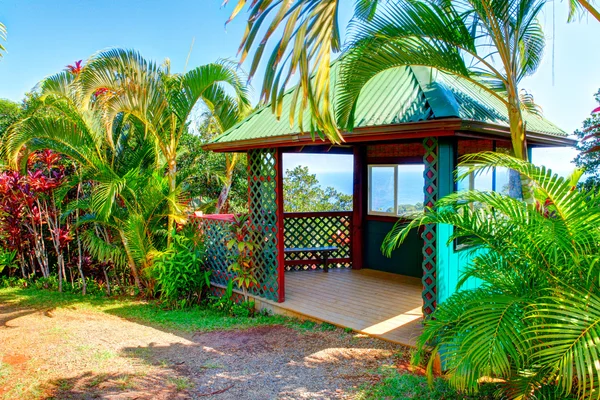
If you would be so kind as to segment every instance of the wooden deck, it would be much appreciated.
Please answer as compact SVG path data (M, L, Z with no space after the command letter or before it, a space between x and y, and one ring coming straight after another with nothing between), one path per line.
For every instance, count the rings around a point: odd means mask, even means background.
M330 270L329 274L321 271L298 271L285 273L285 302L281 303L267 302L272 310L279 313L298 316L326 322L339 326L351 328L356 331L406 345L414 346L415 342L421 331L422 314L421 279L366 269L361 270Z

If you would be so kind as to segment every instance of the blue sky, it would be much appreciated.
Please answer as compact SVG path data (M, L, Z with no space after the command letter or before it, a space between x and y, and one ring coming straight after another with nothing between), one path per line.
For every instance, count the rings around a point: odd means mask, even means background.
M190 67L214 61L219 58L235 59L237 49L244 27L244 12L225 29L224 25L235 1L224 9L219 0L173 0L169 1L147 0L63 0L59 1L37 0L0 0L0 19L8 28L7 54L0 63L0 98L7 98L17 101L39 81L79 59L85 59L98 50L113 47L135 48L148 58L160 61L169 57L174 71L183 71L193 38L195 42L189 61ZM592 95L600 88L600 55L594 40L600 36L600 24L590 18L584 18L581 22L566 24L567 3L563 1L547 7L542 18L548 40L548 45L543 64L536 75L525 80L522 85L535 96L536 102L542 106L545 116L569 133L575 130L595 105ZM561 173L571 170L569 163L575 152L566 148L535 152L534 161L548 166ZM330 171L345 168L344 163L329 162L325 163L307 156L304 163L308 163L315 172ZM342 22L350 18L350 7L341 10ZM258 76L253 83L257 89L261 81Z

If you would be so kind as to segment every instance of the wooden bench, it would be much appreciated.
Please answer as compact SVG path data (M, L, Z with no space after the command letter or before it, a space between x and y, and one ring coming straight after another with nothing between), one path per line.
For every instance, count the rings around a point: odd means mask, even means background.
M284 254L307 253L314 256L319 256L319 254L323 264L323 270L326 274L328 271L328 261L330 254L338 250L338 248L333 246L326 246L324 247L286 248L284 250Z

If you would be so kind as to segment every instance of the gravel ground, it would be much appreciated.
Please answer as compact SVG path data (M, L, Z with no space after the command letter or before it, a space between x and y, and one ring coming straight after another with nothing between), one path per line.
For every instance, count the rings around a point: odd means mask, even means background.
M0 304L0 398L115 399L301 399L350 399L356 396L356 387L378 379L374 372L379 366L397 364L397 354L407 351L401 347L379 340L345 332L339 329L322 330L318 327L311 330L294 329L282 326L261 327L244 330L188 333L168 332L101 312L66 308L38 310Z

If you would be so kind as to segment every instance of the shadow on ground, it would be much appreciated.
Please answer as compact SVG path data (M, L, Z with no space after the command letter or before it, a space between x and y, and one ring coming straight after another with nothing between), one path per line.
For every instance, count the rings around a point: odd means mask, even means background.
M399 358L406 358L406 349L380 340L353 334L334 328L322 331L318 325L312 329L300 329L298 322L290 326L272 325L281 320L265 318L264 323L253 321L254 326L228 330L240 324L238 319L222 316L193 324L199 329L184 331L171 328L187 318L201 318L202 313L166 313L139 303L115 306L96 310L92 307L77 307L78 303L94 304L97 300L66 297L59 302L52 303L36 297L36 292L25 291L16 296L0 294L0 342L14 354L32 359L11 377L17 386L26 386L28 379L37 379L41 382L36 396L14 396L15 391L9 392L4 398L111 399L169 399L173 398L256 399L350 399L358 386L379 379L375 372L380 366L396 364ZM97 302L105 306L110 299Z

